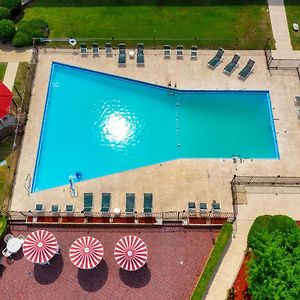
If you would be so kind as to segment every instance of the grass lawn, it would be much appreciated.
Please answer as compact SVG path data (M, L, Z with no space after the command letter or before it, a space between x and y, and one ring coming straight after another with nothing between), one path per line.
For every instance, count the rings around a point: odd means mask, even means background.
M28 62L20 62L18 68L15 80L15 85L22 97L24 98L25 87L26 77L27 79L28 66ZM19 105L21 104L21 100L16 92L14 94L14 98L17 104ZM28 106L28 103L24 103L27 104Z
M4 160L6 160L6 163L8 163L4 166L0 166L0 206L1 206L6 194L6 191L4 190L7 176L8 176L9 169L6 167L10 164L11 158L10 154L11 154L12 147L13 141L13 137L9 137L1 143L0 144L0 162Z
M300 31L296 32L293 30L292 25L294 23L298 23L300 26L300 1L298 0L285 0L285 5L288 22L289 30L291 38L292 45L294 50L300 50Z
M44 18L49 23L50 37L55 38L69 37L82 38L100 38L109 39L113 36L117 42L123 39L136 39L130 43L143 42L150 44L161 44L167 41L158 41L154 43L152 39L154 36L161 39L168 38L170 44L182 43L188 46L195 43L193 38L202 39L195 44L213 47L223 46L229 48L255 49L263 48L268 37L272 36L270 21L266 8L266 0L88 0L84 1L76 0L35 0L31 6L25 10L24 20L36 17Z
M0 62L0 81L4 81L3 80L5 73L7 65L7 63Z

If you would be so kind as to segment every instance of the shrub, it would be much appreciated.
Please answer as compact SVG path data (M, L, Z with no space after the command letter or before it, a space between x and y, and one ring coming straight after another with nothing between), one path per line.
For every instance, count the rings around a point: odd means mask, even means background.
M215 244L212 252L207 263L203 272L198 282L193 294L191 298L193 300L197 300L202 299L207 289L216 268L220 262L226 247L227 246L232 234L233 228L231 223L225 223L222 227Z
M8 42L12 40L15 34L15 29L14 22L9 20L3 19L4 20L0 20L0 41L3 42Z
M5 19L10 19L11 16L10 11L10 10L4 7L0 7L0 20Z
M6 232L7 226L7 221L6 217L2 216L0 216L0 238L2 238Z
M13 40L13 46L17 47L21 47L28 46L32 45L32 38L37 37L46 38L48 35L48 26L47 22L42 19L40 19L36 18L36 19L27 20L29 21L24 20L19 23L15 37Z
M248 240L252 249L252 258L249 262L248 280L250 293L253 299L299 299L300 291L299 273L300 267L300 230L294 220L286 216L263 216L256 219L248 235Z
M3 7L4 7L10 10L11 16L16 16L21 12L22 6L21 0L0 0L0 6Z

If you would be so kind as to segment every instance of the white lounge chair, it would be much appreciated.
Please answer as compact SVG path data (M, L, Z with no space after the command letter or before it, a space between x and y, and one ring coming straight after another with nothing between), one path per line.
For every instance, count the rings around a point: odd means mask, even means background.
M196 46L192 46L191 49L191 59L193 60L197 60L198 54L198 47Z

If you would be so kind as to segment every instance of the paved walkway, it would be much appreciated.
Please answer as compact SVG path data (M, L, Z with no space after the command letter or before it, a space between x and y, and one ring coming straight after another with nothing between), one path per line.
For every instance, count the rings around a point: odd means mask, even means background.
M8 89L12 90L14 85L14 80L15 82L16 75L18 68L19 62L9 62L6 69L5 74L3 81L3 82L7 87Z

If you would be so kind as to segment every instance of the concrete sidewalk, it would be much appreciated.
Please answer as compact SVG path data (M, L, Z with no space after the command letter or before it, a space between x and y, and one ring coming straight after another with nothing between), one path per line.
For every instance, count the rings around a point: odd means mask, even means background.
M282 0L268 0L269 7L269 11L271 22L273 34L275 41L276 49L275 53L277 58L288 58L293 56L293 50L291 44L289 32L287 19L285 10L284 1Z
M3 81L3 82L7 87L8 89L12 90L14 85L14 83L16 76L18 68L19 62L9 62L7 65L6 71L5 74Z

